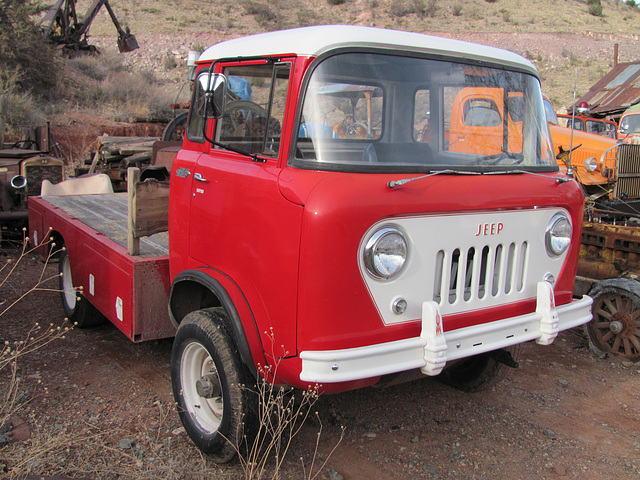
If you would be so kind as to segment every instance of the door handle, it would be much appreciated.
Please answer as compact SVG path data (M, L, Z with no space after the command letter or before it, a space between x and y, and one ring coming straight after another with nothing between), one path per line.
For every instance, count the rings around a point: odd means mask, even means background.
M194 173L194 180L200 182L204 183L208 183L209 181L204 177L203 177L201 173Z

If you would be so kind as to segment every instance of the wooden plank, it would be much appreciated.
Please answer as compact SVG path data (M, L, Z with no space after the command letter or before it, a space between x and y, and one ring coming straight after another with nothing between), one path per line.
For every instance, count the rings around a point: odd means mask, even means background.
M135 167L130 167L127 174L128 186L128 228L127 239L128 251L130 255L139 255L139 237L135 235L137 219L137 191L136 186L140 179L140 169Z
M169 181L162 182L156 179L149 179L144 182L136 184L136 192L135 196L136 200L136 215L134 235L137 237L146 236L165 231L168 229L169 187Z

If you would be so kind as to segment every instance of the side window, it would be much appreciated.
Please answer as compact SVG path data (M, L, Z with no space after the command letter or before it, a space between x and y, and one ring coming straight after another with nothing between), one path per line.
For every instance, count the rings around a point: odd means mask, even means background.
M193 93L191 102L191 106L188 117L186 130L187 138L191 141L200 143L204 142L203 129L204 125L203 110L204 92L200 83L197 78L193 85ZM207 72L206 68L200 75L208 73Z
M216 122L215 140L246 152L268 156L277 156L280 148L282 125L284 118L291 66L287 63L281 64L267 64L226 67L223 72L227 78L227 97L225 101L224 116Z
M416 91L414 99L413 130L413 141L424 143L429 143L430 139L430 118L431 114L430 101L430 91L425 89Z
M463 108L463 123L468 126L491 127L500 126L502 123L502 118L497 106L493 100L481 98L466 101Z

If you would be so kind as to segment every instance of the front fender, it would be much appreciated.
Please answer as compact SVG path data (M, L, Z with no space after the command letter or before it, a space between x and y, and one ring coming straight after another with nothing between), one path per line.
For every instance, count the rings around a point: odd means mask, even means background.
M247 365L256 377L257 371L256 364L268 365L254 316L244 296L237 286L229 280L231 288L236 290L231 293L217 280L203 270L197 269L182 271L173 280L170 293L168 306L170 319L177 329L184 316L191 312L204 308L220 306L225 309L229 320L229 327L233 333L233 339L243 362ZM239 310L244 311L245 323L243 323ZM239 298L241 304L237 305ZM232 297L236 299L235 303Z

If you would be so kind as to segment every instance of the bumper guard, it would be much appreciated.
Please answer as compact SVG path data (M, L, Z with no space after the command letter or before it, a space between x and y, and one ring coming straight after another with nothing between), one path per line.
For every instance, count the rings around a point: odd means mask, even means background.
M439 375L448 361L464 358L533 340L542 345L548 345L552 343L560 331L582 325L590 320L592 299L587 296L556 308L552 286L546 282L539 282L537 288L537 307L534 313L454 330L449 332L443 331L442 318L438 305L434 302L424 302L422 308L422 331L419 337L372 345L341 350L301 351L302 369L300 375L302 381L323 384L358 380L420 368L423 374L431 376Z

